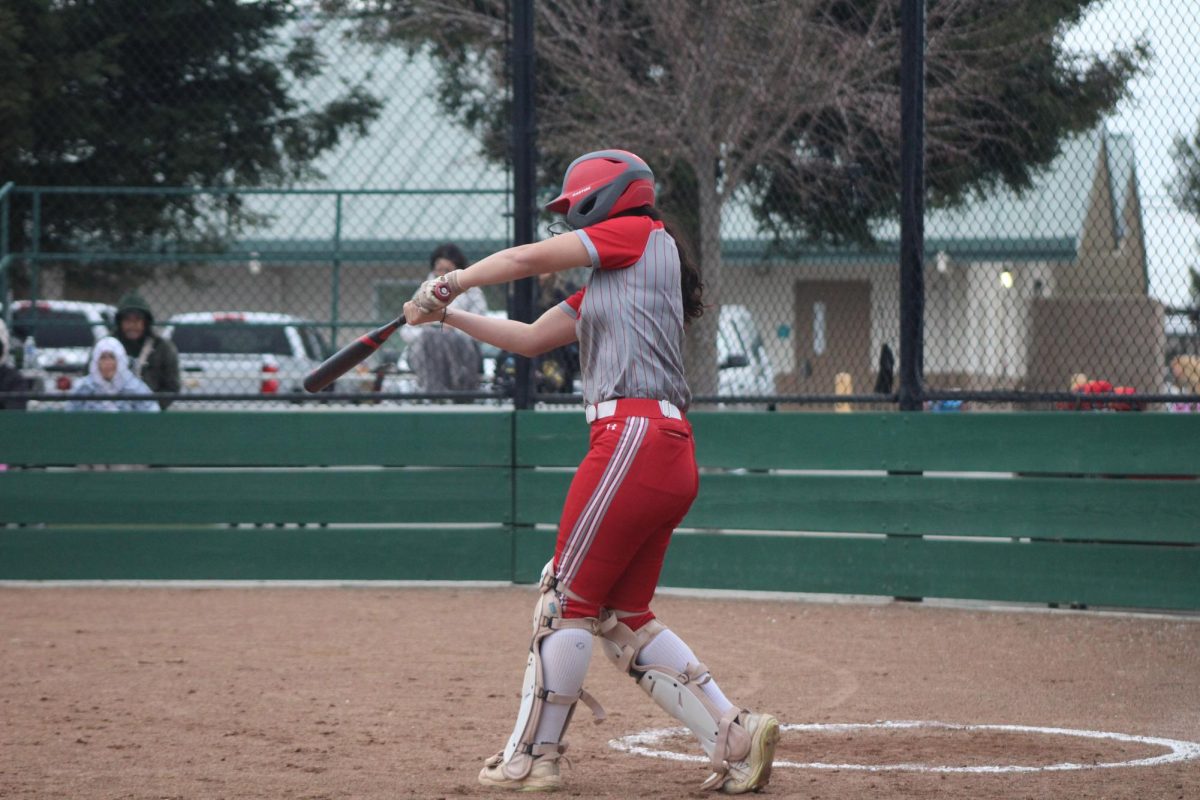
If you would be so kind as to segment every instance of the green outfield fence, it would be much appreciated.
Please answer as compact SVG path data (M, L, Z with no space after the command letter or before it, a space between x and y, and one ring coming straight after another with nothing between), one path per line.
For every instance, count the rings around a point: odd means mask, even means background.
M165 580L486 581L534 582L553 551L555 528L567 485L587 445L587 427L577 412L484 411L107 414L0 415L0 578L23 581ZM674 538L661 583L672 587L996 600L1074 605L1200 610L1200 453L1200 416L1036 413L945 415L697 412L692 415L701 470L700 496Z

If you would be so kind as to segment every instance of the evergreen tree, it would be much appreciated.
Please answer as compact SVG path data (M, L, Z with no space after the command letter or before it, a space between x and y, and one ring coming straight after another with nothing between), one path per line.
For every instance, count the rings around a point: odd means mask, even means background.
M312 38L298 32L296 4L282 0L155 0L146 3L123 0L0 0L0 183L49 186L251 187L284 185L314 175L312 162L348 135L361 135L378 111L381 103L359 87L350 87L339 98L319 106L298 101L292 89L321 73L325 65ZM103 194L46 197L42 207L39 247L42 251L164 249L186 252L190 246L219 247L251 222L236 194L221 196ZM119 270L67 262L69 282L102 288L135 280L139 265L125 263ZM30 247L31 211L27 198L14 204L11 249L18 252Z

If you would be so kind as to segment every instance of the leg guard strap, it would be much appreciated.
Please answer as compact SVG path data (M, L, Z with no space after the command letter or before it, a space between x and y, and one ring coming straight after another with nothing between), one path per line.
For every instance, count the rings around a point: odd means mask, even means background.
M728 755L731 751L732 746L729 738L731 730L741 730L740 726L736 726L735 722L742 709L731 707L721 716L718 726L718 736L709 762L714 772L700 785L703 790L719 789L724 783L730 774L730 767ZM727 754L725 758L718 760L717 753Z

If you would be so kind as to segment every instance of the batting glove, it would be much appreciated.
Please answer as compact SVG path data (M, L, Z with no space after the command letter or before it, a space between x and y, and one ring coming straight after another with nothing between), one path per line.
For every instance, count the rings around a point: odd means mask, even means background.
M431 313L445 308L461 293L456 276L452 274L432 280L427 280L421 285L413 296L412 301L425 313Z

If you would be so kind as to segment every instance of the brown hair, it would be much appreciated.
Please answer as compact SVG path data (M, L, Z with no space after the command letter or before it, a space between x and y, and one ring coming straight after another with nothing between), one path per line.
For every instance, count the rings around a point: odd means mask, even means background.
M690 245L687 240L680 236L675 226L654 206L648 205L614 214L611 218L623 216L644 216L663 223L664 229L675 240L680 262L680 278L684 320L685 324L697 319L704 313L703 294L704 286L700 270L695 261Z
M437 261L443 258L448 260L454 264L455 269L465 269L468 265L468 261L465 255L459 247L453 243L444 243L435 248L431 254L429 260L430 267L433 268Z

